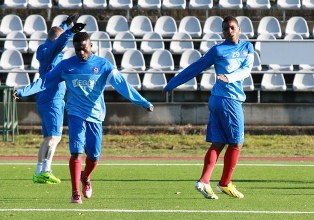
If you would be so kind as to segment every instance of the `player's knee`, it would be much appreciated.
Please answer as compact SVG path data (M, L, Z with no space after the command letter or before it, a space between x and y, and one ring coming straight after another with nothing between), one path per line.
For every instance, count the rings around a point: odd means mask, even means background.
M46 140L48 144L48 146L52 147L56 147L59 143L61 140L61 136L53 136L46 138Z

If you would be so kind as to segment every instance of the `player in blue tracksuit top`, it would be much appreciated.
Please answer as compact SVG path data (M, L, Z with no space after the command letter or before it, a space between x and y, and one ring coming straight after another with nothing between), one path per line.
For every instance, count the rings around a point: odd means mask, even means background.
M69 162L72 186L72 192L71 203L82 203L81 197L79 191L81 179L82 185L82 191L85 198L90 198L92 194L92 190L90 178L93 171L96 167L101 153L102 131L102 122L105 117L106 111L103 93L107 82L111 84L120 94L132 102L142 107L148 111L153 111L153 105L139 94L126 80L121 74L107 59L94 55L91 51L92 45L88 33L81 32L74 35L73 42L76 54L77 55L62 61L53 69L44 76L39 78L38 80L15 93L16 98L26 96L58 86L59 83L64 81L67 88L67 94L66 109L68 113L69 144L71 155ZM84 170L81 174L82 167L81 154L85 151L87 156L85 162L86 165Z
M224 158L224 166L222 175L216 189L236 198L244 198L243 194L237 190L231 181L232 175L237 163L244 140L244 118L242 104L246 98L242 85L245 78L249 76L253 65L254 58L253 54L254 50L253 46L250 42L239 40L240 28L238 22L234 17L228 16L223 20L222 27L225 41L220 44L214 46L203 56L185 69L176 76L172 78L164 89L166 91L170 91L196 76L214 64L217 80L211 92L211 96L208 104L210 112L209 122L207 128L206 141L212 143L204 159L204 165L201 177L195 184L195 188L203 194L207 199L219 199L210 186L210 179L219 155L223 148L228 145Z
M38 158L36 170L33 176L33 183L61 183L60 179L56 177L52 174L51 167L52 160L57 146L61 139L63 122L64 108L64 102L63 100L65 92L65 87L64 82L60 82L57 86L41 92L36 95L36 99L37 109L40 115L42 123L43 141L38 152ZM68 16L66 20L62 22L60 26L54 26L49 30L47 38L45 42L39 46L36 52L36 57L39 62L39 72L40 76L44 76L48 71L52 69L62 60L63 56L62 51L73 36L75 31L80 30L80 24L76 24L76 21L79 15L77 13L72 15ZM69 28L72 23L75 25L71 28Z

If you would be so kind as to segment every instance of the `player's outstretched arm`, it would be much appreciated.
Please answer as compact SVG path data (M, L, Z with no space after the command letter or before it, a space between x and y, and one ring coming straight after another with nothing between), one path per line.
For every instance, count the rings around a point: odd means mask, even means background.
M133 103L142 107L148 111L152 112L153 110L153 105L138 93L138 91L133 88L126 80L122 75L117 69L114 69L110 75L109 83L115 88L117 92L127 99Z

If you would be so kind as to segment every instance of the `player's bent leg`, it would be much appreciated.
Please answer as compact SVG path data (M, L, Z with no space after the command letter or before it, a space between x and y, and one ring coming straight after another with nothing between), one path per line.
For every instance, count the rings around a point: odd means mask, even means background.
M48 184L54 184L61 183L61 180L58 178L52 173L51 166L52 159L54 155L57 145L60 141L61 140L61 136L51 136L45 138L45 145L47 145L43 148L46 149L43 164L42 172L38 179L42 179L40 180L43 181Z

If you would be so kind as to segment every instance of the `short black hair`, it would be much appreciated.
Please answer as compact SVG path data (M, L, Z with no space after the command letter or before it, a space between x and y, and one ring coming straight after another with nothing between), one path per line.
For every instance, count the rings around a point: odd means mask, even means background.
M229 16L225 17L222 23L222 28L224 24L224 23L228 23L230 21L235 21L238 26L239 26L238 20L234 17L232 16Z
M78 42L82 42L90 39L90 37L88 33L86 32L78 32L80 33L76 33L73 38L73 43Z

